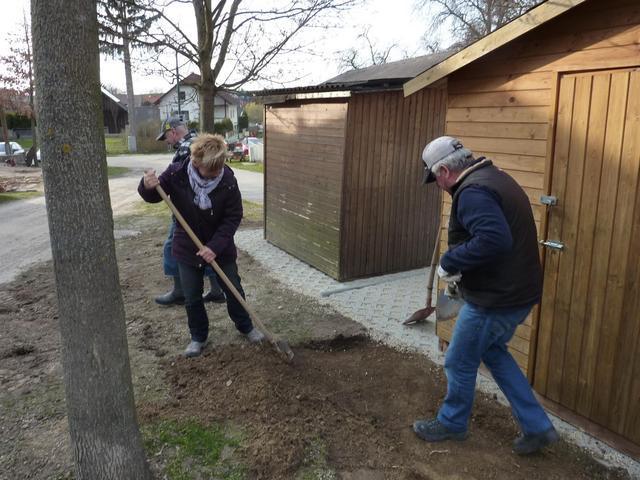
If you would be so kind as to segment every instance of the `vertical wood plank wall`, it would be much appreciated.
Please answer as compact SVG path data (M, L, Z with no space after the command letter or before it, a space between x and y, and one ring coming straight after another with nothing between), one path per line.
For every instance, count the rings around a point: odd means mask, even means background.
M637 369L640 364L640 324L637 289L639 283L637 229L640 224L639 196L640 166L640 71L617 70L592 73L566 74L561 77L552 187L552 192L560 201L549 214L549 235L562 240L566 250L547 252L545 264L545 290L541 310L539 337L545 340L537 354L535 386L546 397L640 444L640 424L635 406L639 394Z
M421 91L405 99L401 92L382 92L353 95L349 102L344 170L341 268L341 279L348 279L416 268L428 265L435 240L440 208L439 193L434 186L421 185L422 171L421 153L427 141L443 134L446 103L446 90L433 88Z
M553 140L548 128L555 108L554 84L558 72L634 67L640 65L640 3L636 0L589 1L453 74L448 79L449 98L446 119L446 134L457 137L477 155L487 156L516 179L525 190L531 201L540 239L543 238L547 212L538 199L549 187L545 182L551 149L548 143ZM525 323L519 327L510 345L510 349L519 365L532 381L536 347L531 341L535 336L537 308ZM437 332L440 337L449 341L454 322L446 322L438 325ZM450 197L445 194L442 211L446 226L450 209ZM442 235L441 250L446 249L446 228ZM536 343L549 342L550 338L538 338Z
M266 106L266 122L268 126L266 145L266 158L269 177L265 187L266 207L265 235L267 240L314 267L335 278L339 276L341 194L347 105L345 101L327 101L321 102L291 102L284 105Z

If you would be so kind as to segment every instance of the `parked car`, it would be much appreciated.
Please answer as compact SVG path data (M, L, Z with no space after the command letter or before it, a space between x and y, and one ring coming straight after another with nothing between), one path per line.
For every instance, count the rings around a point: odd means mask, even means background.
M11 146L12 151L12 155L23 155L25 154L25 150L23 149L21 145L16 142L9 142ZM0 142L0 156L6 156L8 155L5 149L5 142Z

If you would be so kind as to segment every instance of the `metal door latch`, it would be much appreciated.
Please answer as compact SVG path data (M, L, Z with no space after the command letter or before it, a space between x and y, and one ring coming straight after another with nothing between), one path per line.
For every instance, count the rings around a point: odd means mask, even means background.
M558 241L544 240L540 240L539 243L544 246L553 249L563 251L565 246L562 242Z
M543 205L550 206L556 206L558 202L556 197L554 196L544 195L540 197L540 201Z

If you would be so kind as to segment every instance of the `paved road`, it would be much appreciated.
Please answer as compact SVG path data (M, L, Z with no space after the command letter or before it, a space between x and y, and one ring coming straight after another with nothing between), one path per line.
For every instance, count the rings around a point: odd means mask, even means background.
M28 200L11 202L0 205L0 284L10 281L30 264L51 259L48 227L44 197L38 197ZM136 202L141 201L136 191L137 185L144 169L150 167L154 168L159 172L163 171L172 159L169 153L153 155L132 155L108 157L108 164L112 166L123 166L132 169L125 175L110 179L109 184L114 216L126 213L132 209ZM262 203L263 199L263 178L262 174L234 169L244 199Z

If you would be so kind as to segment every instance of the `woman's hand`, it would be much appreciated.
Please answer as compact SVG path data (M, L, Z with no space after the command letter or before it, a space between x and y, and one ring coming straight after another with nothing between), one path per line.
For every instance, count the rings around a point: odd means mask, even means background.
M214 261L216 257L216 255L211 249L206 246L202 246L204 247L198 251L197 254L199 256L208 263L210 263Z
M159 181L156 175L156 171L153 169L145 169L143 179L145 189L149 190L154 189L159 185Z

